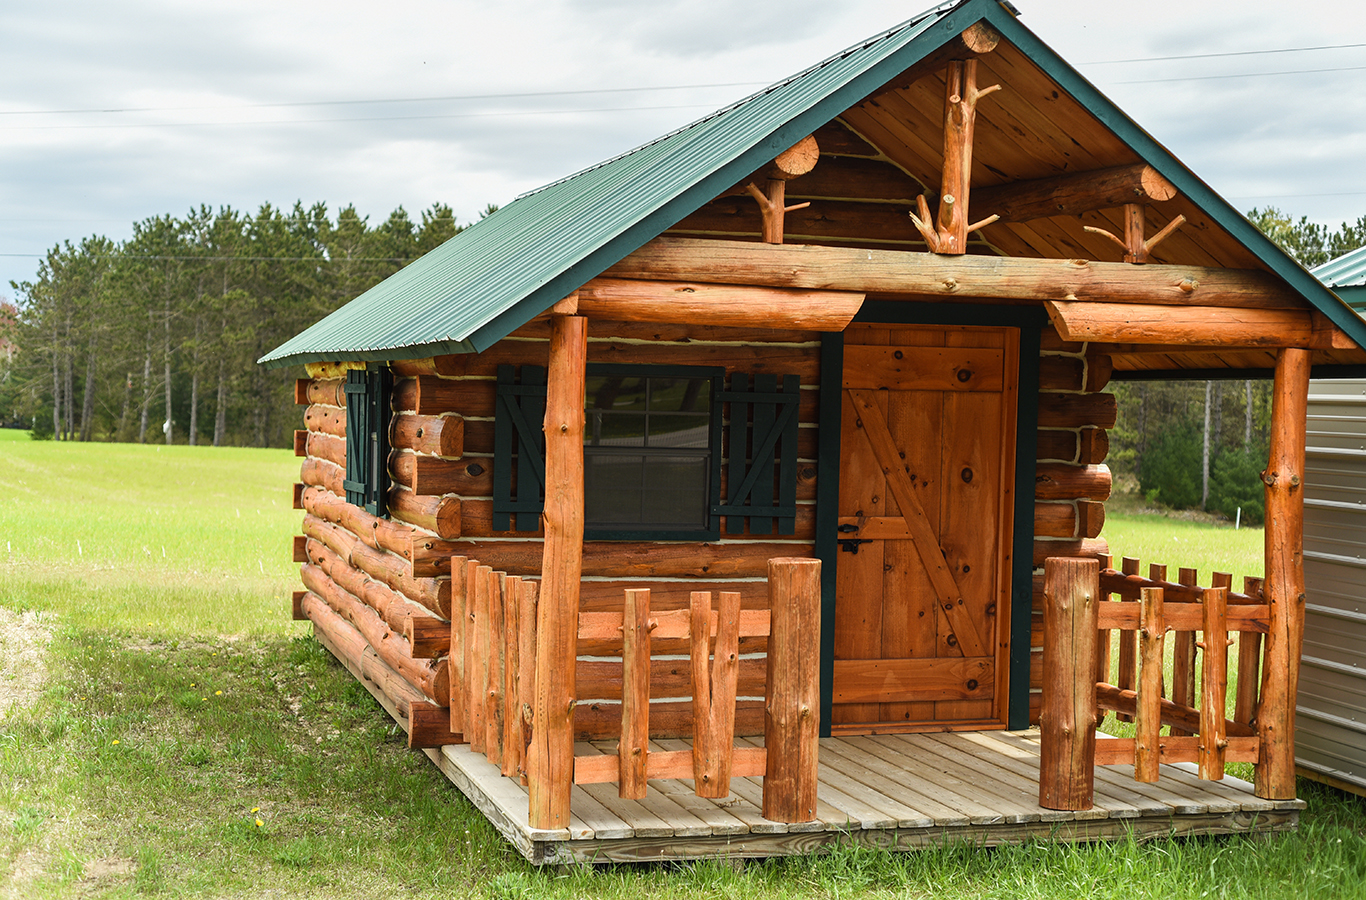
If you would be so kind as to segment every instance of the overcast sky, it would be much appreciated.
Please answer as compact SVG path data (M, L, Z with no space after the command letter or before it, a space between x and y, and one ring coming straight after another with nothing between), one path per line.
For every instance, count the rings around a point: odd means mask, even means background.
M419 0L295 2L291 0L43 0L0 7L5 63L0 81L0 285L34 277L39 256L59 241L98 233L122 241L135 221L207 204L253 211L263 203L353 205L376 223L401 203L413 214L442 201L468 222L482 209L652 138L916 14L928 0L791 0L756 2L741 0ZM1366 8L1346 0L1305 0L1297 5L1263 0L1151 0L1139 5L1101 0L1015 0L1025 24L1241 211L1269 204L1334 226L1366 214Z

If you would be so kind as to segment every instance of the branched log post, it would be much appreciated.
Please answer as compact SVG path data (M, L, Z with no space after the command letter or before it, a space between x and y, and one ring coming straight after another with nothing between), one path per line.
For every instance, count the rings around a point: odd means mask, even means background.
M765 708L765 746L767 750L762 798L762 815L770 820L791 823L813 821L816 809L820 695L819 690L819 655L812 650L820 645L820 560L800 558L770 558L768 568L771 625L767 662L767 694Z
M1093 663L1098 632L1099 562L1095 559L1049 558L1045 563L1043 677L1039 802L1044 809L1087 810L1094 805L1095 731L1096 686Z
M950 62L946 74L944 145L944 159L939 207L934 239L929 236L928 208L923 199L918 201L921 217L912 215L913 221L929 243L931 252L959 255L966 253L967 235L997 220L998 216L993 215L977 223L969 224L969 199L976 107L980 99L1000 89L1000 84L978 89L976 78L977 60Z
M1266 487L1265 573L1264 592L1271 620L1266 645L1260 707L1258 712L1259 754L1255 780L1256 796L1266 799L1291 799L1295 797L1294 723L1305 609L1303 558L1303 476L1305 461L1305 434L1310 365L1310 351L1289 347L1279 353L1274 376L1269 462L1263 477Z
M574 781L573 725L579 601L583 559L584 509L583 437L587 343L586 318L575 316L553 316L550 342L546 410L544 425L546 453L542 578L538 609L536 678L529 783L529 817L532 828L561 829L569 825L571 792Z
M762 238L765 243L782 244L784 240L785 213L809 207L810 201L786 206L785 191L786 180L811 172L819 158L819 148L814 136L808 136L778 156L768 174L765 189L761 191L753 182L746 184L746 191L757 201L762 217Z
M1186 222L1184 215L1178 214L1151 238L1145 239L1146 222L1145 217L1145 207L1137 203L1126 203L1124 207L1125 213L1125 233L1123 239L1102 228L1091 226L1083 226L1085 231L1105 237L1117 244L1124 252L1123 261L1132 264L1147 264L1150 260L1152 250Z

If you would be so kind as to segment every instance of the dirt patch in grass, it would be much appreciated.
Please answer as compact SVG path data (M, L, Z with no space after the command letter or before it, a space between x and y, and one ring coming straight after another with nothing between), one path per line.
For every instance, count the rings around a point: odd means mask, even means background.
M41 615L34 611L15 612L0 606L0 718L6 716L12 708L27 708L37 700L47 679L46 652L52 634Z

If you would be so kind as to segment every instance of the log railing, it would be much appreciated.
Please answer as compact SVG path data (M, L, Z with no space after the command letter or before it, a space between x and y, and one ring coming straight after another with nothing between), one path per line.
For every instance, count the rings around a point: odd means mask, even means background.
M623 612L581 612L578 617L578 642L597 645L622 641L621 739L616 753L573 757L573 784L617 782L621 798L643 799L650 779L694 779L698 796L722 799L729 794L731 778L763 776L763 815L776 821L799 822L814 819L818 728L818 667L811 648L819 645L819 561L806 559L772 559L769 565L770 610L741 610L739 593L721 592L714 608L711 592L692 592L689 609L651 612L649 588L625 589ZM507 775L527 784L539 776L530 760L537 658L538 582L496 571L469 557L452 557L452 595L450 727ZM651 640L683 640L689 642L693 693L693 749L657 752L649 748ZM736 746L734 726L741 638L768 637L765 747Z
M1212 587L1200 587L1194 570L1182 569L1179 583L1165 581L1165 567L1152 566L1149 579L1139 576L1139 560L1125 558L1121 572L1109 567L1107 557L1104 567L1096 560L1048 559L1045 566L1044 653L1040 805L1056 809L1088 809L1093 803L1094 766L1132 763L1137 781L1157 781L1160 763L1196 762L1202 779L1222 779L1226 761L1259 763L1260 741L1255 724L1258 711L1258 674L1261 667L1261 636L1269 630L1270 616L1258 579L1246 578L1244 594L1230 592L1231 576L1216 572ZM1234 719L1226 718L1230 631L1240 634L1239 665ZM1097 737L1095 729L1106 710L1135 723L1134 738ZM1174 632L1171 700L1163 690L1166 634ZM1109 683L1111 631L1120 632L1116 683ZM1199 707L1196 703L1196 647L1200 649Z

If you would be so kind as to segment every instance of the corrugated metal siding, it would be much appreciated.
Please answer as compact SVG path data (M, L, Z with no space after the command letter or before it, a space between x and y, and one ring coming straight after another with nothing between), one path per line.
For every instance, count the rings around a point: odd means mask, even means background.
M1305 570L1307 597L1304 652L1297 706L1296 755L1300 765L1358 785L1366 792L1366 381L1314 381L1309 397L1305 491Z

